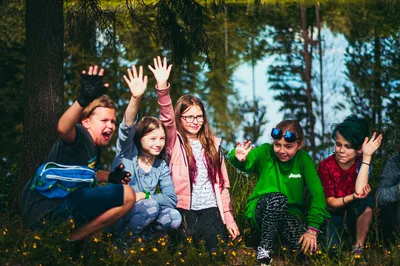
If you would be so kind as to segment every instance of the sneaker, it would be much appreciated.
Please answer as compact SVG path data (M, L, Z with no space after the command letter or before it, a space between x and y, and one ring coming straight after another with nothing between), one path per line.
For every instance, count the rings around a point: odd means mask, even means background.
M354 258L357 259L361 259L363 255L364 247L356 246L354 246L353 249Z
M259 262L261 266L263 266L270 265L270 264L272 261L270 254L271 252L269 250L265 250L265 249L259 246L257 252L257 262Z

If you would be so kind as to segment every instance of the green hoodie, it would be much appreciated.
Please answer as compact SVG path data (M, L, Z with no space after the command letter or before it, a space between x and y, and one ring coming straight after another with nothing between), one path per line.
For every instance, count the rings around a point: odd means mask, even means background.
M253 192L250 196L247 201L245 213L250 220L253 227L258 228L255 218L255 211L258 200L261 196L269 193L276 192L284 194L288 200L288 211L302 220L304 220L306 212L305 213L306 202L305 195L309 196L308 203L309 207L306 221L308 225L318 229L325 219L330 217L326 209L326 201L322 185L316 171L314 163L308 153L300 149L292 159L287 162L281 162L277 157L273 150L273 145L266 143L259 147L255 148L249 152L245 162L238 161L235 156L235 149L230 152L231 163L240 170L250 173L255 173L259 175L259 179ZM307 187L307 193L305 193L305 187Z

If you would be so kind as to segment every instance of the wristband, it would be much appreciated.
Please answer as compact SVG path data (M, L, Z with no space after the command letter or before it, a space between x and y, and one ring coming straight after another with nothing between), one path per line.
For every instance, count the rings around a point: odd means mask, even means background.
M362 164L364 164L368 166L370 166L370 163L364 162L363 160Z
M144 192L145 194L145 199L151 199L151 195L150 192Z
M319 233L319 230L316 228L309 226L308 225L308 230L310 230L316 233Z
M342 201L345 206L346 204L346 203L344 199L345 197L346 196L342 197Z

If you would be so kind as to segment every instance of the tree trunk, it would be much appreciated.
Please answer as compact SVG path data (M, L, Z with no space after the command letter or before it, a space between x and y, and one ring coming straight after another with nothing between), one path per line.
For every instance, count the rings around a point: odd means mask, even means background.
M323 56L322 49L321 28L320 7L319 3L315 3L316 9L316 15L318 34L319 64L319 69L320 97L320 104L321 132L321 145L325 145L325 127L324 106L324 97L323 76Z
M310 45L310 40L308 32L306 8L305 8L304 4L300 4L301 16L301 24L304 43L304 48L303 53L305 65L304 73L303 77L306 84L307 106L307 110L309 133L309 137L313 159L316 160L315 147L315 135L314 124L315 124L312 106L313 97L312 97L311 74L311 53L309 50Z
M381 50L380 39L376 28L375 26L374 35L375 33L374 44L374 86L372 96L373 104L372 108L373 114L372 113L373 121L373 129L379 131L382 127L382 98L384 94L382 84L382 73Z
M25 81L24 137L23 156L21 164L20 182L16 182L15 193L12 193L15 198L13 202L18 204L21 192L23 187L29 178L33 176L38 166L47 155L51 147L57 138L57 133L56 128L58 120L62 114L63 110L63 55L64 27L63 0L26 0L26 58Z

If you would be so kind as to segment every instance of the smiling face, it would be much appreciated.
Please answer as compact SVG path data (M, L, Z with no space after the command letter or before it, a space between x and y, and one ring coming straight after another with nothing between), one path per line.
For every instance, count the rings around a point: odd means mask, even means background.
M301 148L299 143L298 142L298 141L292 143L288 142L283 138L279 139L281 140L275 140L273 141L273 145L274 151L276 155L281 162L286 162L292 159L295 155L297 151Z
M182 127L186 134L188 138L195 139L197 139L198 134L202 127L204 122L203 121L199 122L198 119L195 119L191 122L187 122L184 117L203 117L203 113L200 107L196 105L193 105L189 107L182 113L180 120L181 118L181 121Z
M104 107L97 107L93 112L88 118L82 120L82 125L87 129L91 136L95 144L99 146L104 146L108 145L111 138L115 130L116 116L115 109Z
M164 129L162 128L157 128L152 131L144 135L141 139L141 153L142 153L147 156L158 156L162 151L165 145L165 138L166 140Z
M351 143L345 139L339 131L338 130L336 134L335 147L335 159L340 167L345 170L349 168L355 162L357 155L361 152L358 150L354 150L356 149L352 148Z

